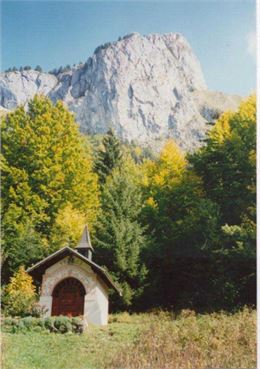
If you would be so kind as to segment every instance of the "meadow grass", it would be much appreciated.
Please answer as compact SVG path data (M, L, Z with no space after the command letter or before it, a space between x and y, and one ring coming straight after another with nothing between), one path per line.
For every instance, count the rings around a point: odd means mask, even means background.
M57 334L45 332L33 332L9 334L3 334L3 342L2 369L85 369L89 368L108 369L120 368L139 369L168 369L225 368L236 369L256 368L256 313L246 308L241 311L232 315L221 313L202 315L196 315L190 311L184 311L178 317L166 312L138 314L130 315L126 313L111 315L109 325L103 328L89 327L86 332L81 335L71 334Z

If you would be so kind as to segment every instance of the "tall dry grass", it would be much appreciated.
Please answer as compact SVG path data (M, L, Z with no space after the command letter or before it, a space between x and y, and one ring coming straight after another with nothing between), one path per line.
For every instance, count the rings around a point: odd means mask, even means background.
M222 313L195 316L193 312L185 311L175 320L171 319L169 314L164 314L154 315L152 320L134 343L125 345L111 361L109 368L140 369L189 369L222 368L237 369L256 368L256 313L247 308L233 315Z

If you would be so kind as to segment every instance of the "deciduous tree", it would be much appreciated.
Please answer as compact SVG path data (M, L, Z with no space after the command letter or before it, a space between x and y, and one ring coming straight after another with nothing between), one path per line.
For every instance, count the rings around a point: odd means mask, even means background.
M92 159L90 149L85 140L84 144L73 116L59 101L55 105L46 97L36 96L29 104L27 112L21 106L5 117L2 124L2 217L4 236L4 250L9 256L9 260L11 264L11 254L8 250L13 249L15 239L15 248L21 252L23 247L19 242L27 224L30 219L30 229L52 245L52 227L57 225L56 218L68 203L77 211L83 215L90 228L95 220L98 208L98 189L97 176L92 170ZM25 265L32 260L24 261Z

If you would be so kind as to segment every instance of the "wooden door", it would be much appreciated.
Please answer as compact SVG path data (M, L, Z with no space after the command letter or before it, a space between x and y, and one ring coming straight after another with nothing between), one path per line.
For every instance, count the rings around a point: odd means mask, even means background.
M62 281L55 287L53 292L52 311L52 316L62 315L67 316L76 316L83 315L84 311L84 302L85 290L82 284L77 279L73 278L67 278Z

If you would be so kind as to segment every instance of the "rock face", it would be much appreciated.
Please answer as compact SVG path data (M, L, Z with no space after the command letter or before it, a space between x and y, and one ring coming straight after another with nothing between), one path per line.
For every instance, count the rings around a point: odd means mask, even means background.
M41 93L47 95L54 101L61 99L75 115L83 132L92 133L105 133L110 126L123 141L135 141L142 145L160 146L165 139L171 137L185 150L192 151L200 145L208 128L207 122L211 122L222 112L228 109L236 109L240 100L239 96L227 96L221 93L208 91L203 76L199 62L193 53L191 47L182 35L176 33L162 34L153 34L145 36L135 33L126 36L116 42L103 45L97 48L94 53L85 64L80 64L69 71L55 75L31 71L1 73L0 78L0 105L6 109L14 109L17 105L24 104L36 94Z

